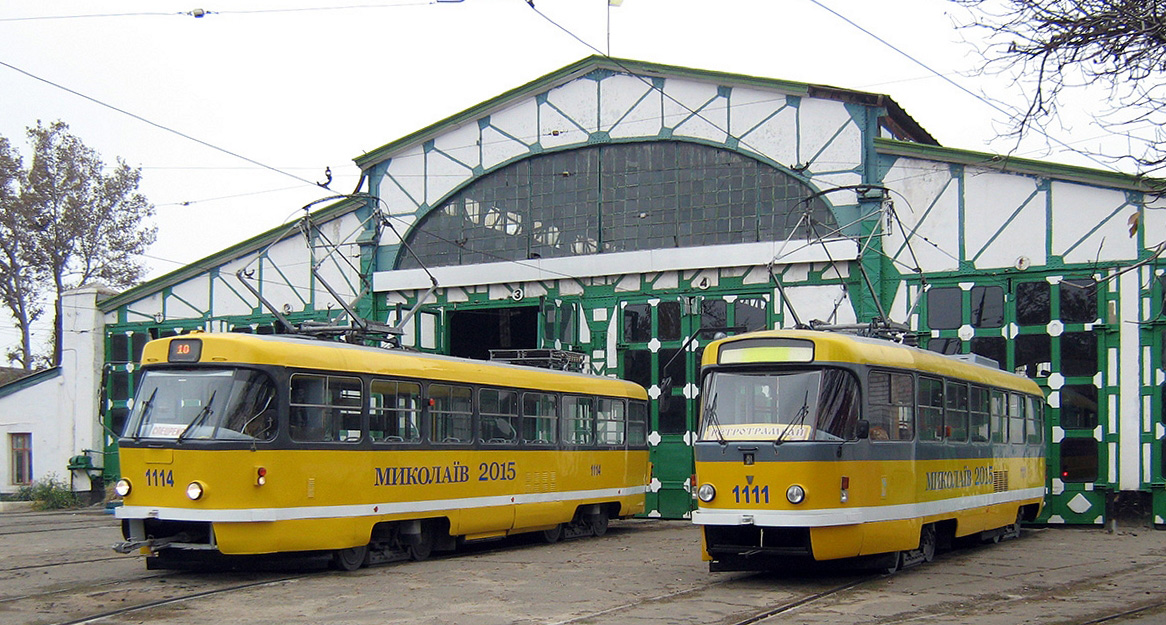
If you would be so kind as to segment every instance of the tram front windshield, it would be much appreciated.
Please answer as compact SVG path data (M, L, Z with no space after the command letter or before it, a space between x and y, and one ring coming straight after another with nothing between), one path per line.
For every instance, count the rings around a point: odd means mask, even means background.
M267 374L252 369L217 369L155 370L145 372L123 434L127 438L169 439L179 441L192 439L242 441L269 440L274 437L277 422L275 408L275 385Z
M701 440L724 441L837 441L853 439L859 414L859 385L854 375L842 369L821 368L811 370L750 373L715 371L706 377L702 391Z

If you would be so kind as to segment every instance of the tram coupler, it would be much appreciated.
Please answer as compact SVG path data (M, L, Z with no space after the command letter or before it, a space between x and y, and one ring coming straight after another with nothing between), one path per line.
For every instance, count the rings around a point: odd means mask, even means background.
M171 544L177 542L190 542L192 538L183 532L173 536L162 538L155 538L140 540L130 540L115 544L112 548L118 553L127 554L131 553L144 547L154 552Z

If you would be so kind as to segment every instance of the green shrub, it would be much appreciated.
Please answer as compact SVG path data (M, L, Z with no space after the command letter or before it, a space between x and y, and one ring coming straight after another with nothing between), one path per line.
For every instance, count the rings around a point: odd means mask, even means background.
M71 490L68 484L63 481L55 474L51 474L42 480L36 481L29 485L21 487L16 495L18 500L34 502L34 508L38 510L55 510L79 507L82 503L75 493Z

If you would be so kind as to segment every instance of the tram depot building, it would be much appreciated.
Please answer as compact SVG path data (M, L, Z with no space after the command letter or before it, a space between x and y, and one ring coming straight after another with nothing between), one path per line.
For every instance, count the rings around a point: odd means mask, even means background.
M6 435L0 492L13 492L19 480L56 473L80 484L117 475L116 433L132 407L142 347L150 339L191 331L276 333L285 329L267 304L291 324L348 322L347 304L363 319L404 328L400 341L408 349L487 359L491 350L560 350L582 353L587 372L636 380L653 398L649 438L654 472L647 503L650 517L685 518L690 512L700 353L714 336L811 322L864 325L881 316L908 326L921 347L950 354L978 354L1035 379L1047 395L1048 489L1042 523L1101 524L1131 505L1158 524L1166 524L1166 430L1163 393L1166 323L1160 240L1166 237L1166 209L1145 179L1089 169L942 147L889 97L837 88L591 56L357 158L367 182L361 193L316 209L300 227L282 226L119 295L92 288L70 295L65 366L0 387L0 428Z

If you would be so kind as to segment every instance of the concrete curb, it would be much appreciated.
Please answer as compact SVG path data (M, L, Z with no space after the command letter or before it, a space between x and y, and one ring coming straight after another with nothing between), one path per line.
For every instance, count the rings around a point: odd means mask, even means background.
M0 513L6 513L29 512L33 510L33 502L23 501L12 501L8 502L0 502Z

